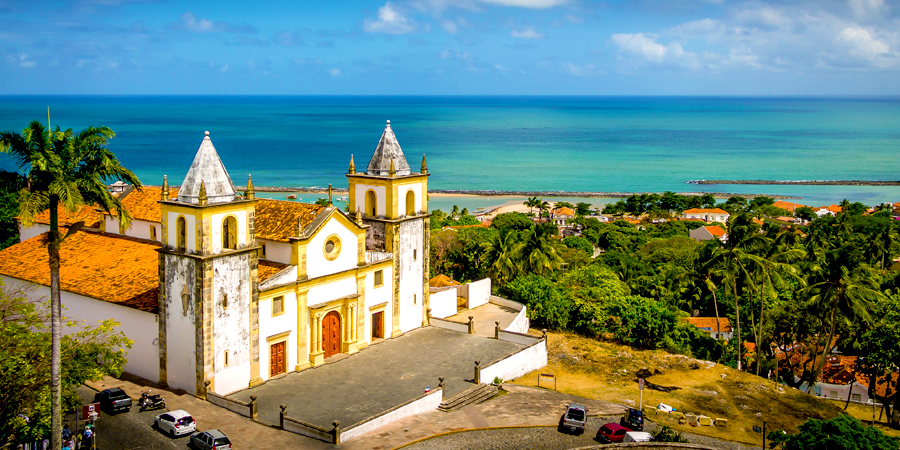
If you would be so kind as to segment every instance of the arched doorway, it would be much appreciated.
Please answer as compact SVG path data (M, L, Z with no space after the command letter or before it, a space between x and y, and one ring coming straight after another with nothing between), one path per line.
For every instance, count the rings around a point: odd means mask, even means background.
M324 318L322 323L323 349L325 359L341 352L341 322L340 315L335 311L330 311Z

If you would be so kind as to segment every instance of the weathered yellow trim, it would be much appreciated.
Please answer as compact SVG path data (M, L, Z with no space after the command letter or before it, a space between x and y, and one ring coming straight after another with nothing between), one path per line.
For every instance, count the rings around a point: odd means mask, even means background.
M271 317L277 317L282 315L285 314L286 309L284 296L282 295L282 299L281 303L282 305L281 312L276 313L274 310L274 300L278 298L280 296L273 296L271 300L270 311L271 309Z
M273 335L266 338L266 341L270 344L276 344L280 342L286 341L291 333L291 331L289 330L284 332Z
M338 234L332 234L325 238L322 249L323 255L328 261L333 261L339 257L342 249L342 242ZM329 242L333 242L334 247L332 251L330 252L327 251L327 246Z

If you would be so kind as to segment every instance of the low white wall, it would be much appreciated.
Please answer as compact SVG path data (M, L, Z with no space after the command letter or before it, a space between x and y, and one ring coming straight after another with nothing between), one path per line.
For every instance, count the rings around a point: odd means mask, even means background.
M49 231L49 225L45 224L36 223L29 227L24 227L20 224L19 226L20 242L23 242L29 239Z
M506 381L518 378L528 373L542 368L547 365L547 358L546 341L542 339L533 345L503 359L491 363L480 370L480 380L485 383L490 383L496 378Z
M239 400L231 399L212 393L207 393L207 400L211 403L246 417L251 417L251 408L249 404Z
M466 324L449 321L437 318L431 318L430 325L441 328L464 333L468 333L468 325Z
M329 431L311 424L295 419L288 417L284 417L282 424L282 429L298 434L326 442L332 443L333 439L333 435Z
M491 296L489 300L490 303L520 311L510 324L503 330L519 333L526 333L530 327L530 322L527 316L527 311L526 306L518 302L495 296Z
M501 330L498 337L500 340L510 342L516 343L524 345L532 345L542 338L520 333Z
M467 300L469 310L485 304L488 303L491 293L491 278L486 278L481 280L467 284L468 292Z
M439 318L443 318L455 315L457 312L457 292L455 288L441 289L436 289L432 288L430 291L429 301L431 310L432 317Z
M441 389L436 389L414 400L374 417L353 425L346 430L340 433L340 440L342 443L348 440L409 416L420 414L429 411L437 409L441 403L443 398Z

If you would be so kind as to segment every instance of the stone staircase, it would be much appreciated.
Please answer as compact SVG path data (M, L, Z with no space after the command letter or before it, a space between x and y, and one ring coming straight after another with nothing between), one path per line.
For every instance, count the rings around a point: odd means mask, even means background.
M438 409L445 412L449 412L461 409L466 406L481 403L499 394L499 389L493 385L482 383L473 386L446 399L442 402Z

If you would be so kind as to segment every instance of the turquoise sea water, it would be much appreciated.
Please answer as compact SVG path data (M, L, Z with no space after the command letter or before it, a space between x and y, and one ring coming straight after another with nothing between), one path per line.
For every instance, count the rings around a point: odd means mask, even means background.
M207 129L235 184L244 184L248 173L253 173L254 184L286 186L346 186L345 172L352 153L359 169L365 167L388 118L413 170L418 169L423 154L427 154L431 189L551 190L636 192L653 191L706 191L795 195L812 205L835 203L844 198L869 204L900 200L900 187L687 185L692 179L759 179L804 180L819 179L900 180L900 98L722 98L700 97L294 97L4 96L0 98L0 130L20 131L33 118L46 123L46 106L51 106L51 124L78 129L90 124L110 126L117 134L110 147L147 184L160 184L164 173L174 185L181 181ZM9 159L0 154L0 168L14 169ZM441 200L433 206L445 208L453 200ZM482 201L461 205L474 209Z

